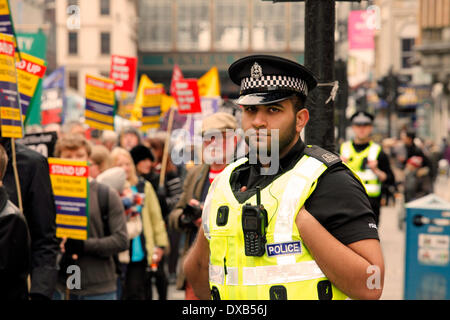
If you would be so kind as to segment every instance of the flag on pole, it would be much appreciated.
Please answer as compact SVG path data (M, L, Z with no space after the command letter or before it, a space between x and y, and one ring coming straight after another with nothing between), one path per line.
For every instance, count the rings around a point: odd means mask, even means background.
M145 74L142 74L140 80L137 93L136 96L130 120L133 121L141 121L142 117L142 107L144 103L144 91L146 87L150 87L154 84L152 80Z
M174 84L176 80L180 80L184 78L181 70L178 65L174 65L172 76L172 78L170 88L170 94L173 95L175 91Z
M210 70L199 79L198 78L198 83L199 95L202 97L216 97L220 96L220 82L219 75L217 67L212 67Z

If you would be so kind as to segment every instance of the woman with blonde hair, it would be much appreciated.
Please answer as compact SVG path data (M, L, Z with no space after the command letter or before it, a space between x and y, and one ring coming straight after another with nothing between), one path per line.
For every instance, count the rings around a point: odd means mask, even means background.
M131 239L129 251L129 262L126 266L123 294L123 300L144 300L146 292L146 268L158 263L169 246L167 234L157 196L151 184L143 179L138 177L136 173L136 169L132 158L129 152L125 148L117 147L112 150L111 155L113 166L121 167L125 170L127 178L127 183L122 196L127 218L131 219L136 216L140 216L142 221L142 231L138 235Z

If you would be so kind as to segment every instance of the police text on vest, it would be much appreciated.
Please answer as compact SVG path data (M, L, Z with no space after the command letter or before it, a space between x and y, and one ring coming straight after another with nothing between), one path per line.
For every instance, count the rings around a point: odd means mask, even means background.
M301 242L299 241L294 241L292 242L278 243L268 244L266 245L267 253L269 257L281 255L301 254L302 253Z

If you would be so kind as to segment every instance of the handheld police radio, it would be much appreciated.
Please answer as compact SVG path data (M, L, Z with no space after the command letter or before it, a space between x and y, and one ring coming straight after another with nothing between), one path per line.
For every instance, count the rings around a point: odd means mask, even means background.
M244 237L245 249L245 256L257 256L259 257L265 254L266 234L266 230L268 223L267 211L266 211L261 203L260 187L256 187L257 191L256 195L257 197L257 205L253 206L247 203L243 206L242 217L242 225Z

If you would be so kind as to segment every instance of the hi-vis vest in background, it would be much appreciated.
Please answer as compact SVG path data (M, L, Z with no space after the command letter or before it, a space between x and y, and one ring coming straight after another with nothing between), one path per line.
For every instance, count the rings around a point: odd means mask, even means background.
M324 275L300 237L295 221L297 214L316 187L317 180L329 166L341 162L338 156L318 147L307 146L305 150L305 154L294 168L280 176L261 191L261 201L268 214L267 241L265 253L262 257L246 256L242 226L242 208L246 202L256 206L256 195L241 204L236 200L229 182L233 170L246 162L247 158L241 159L230 165L213 181L205 202L202 221L205 235L209 242L210 252L209 278L213 299L277 300L284 299L344 299L348 297L334 286ZM228 218L224 225L222 217L218 223L218 209L223 206L227 206L229 211Z
M360 152L356 151L353 146L352 141L342 143L340 153L345 158L348 165L352 170L354 170L363 182L367 192L369 196L374 198L381 195L381 183L378 177L371 169L367 168L363 168L364 159L367 158L369 161L377 159L381 150L381 146L371 141L367 147Z

